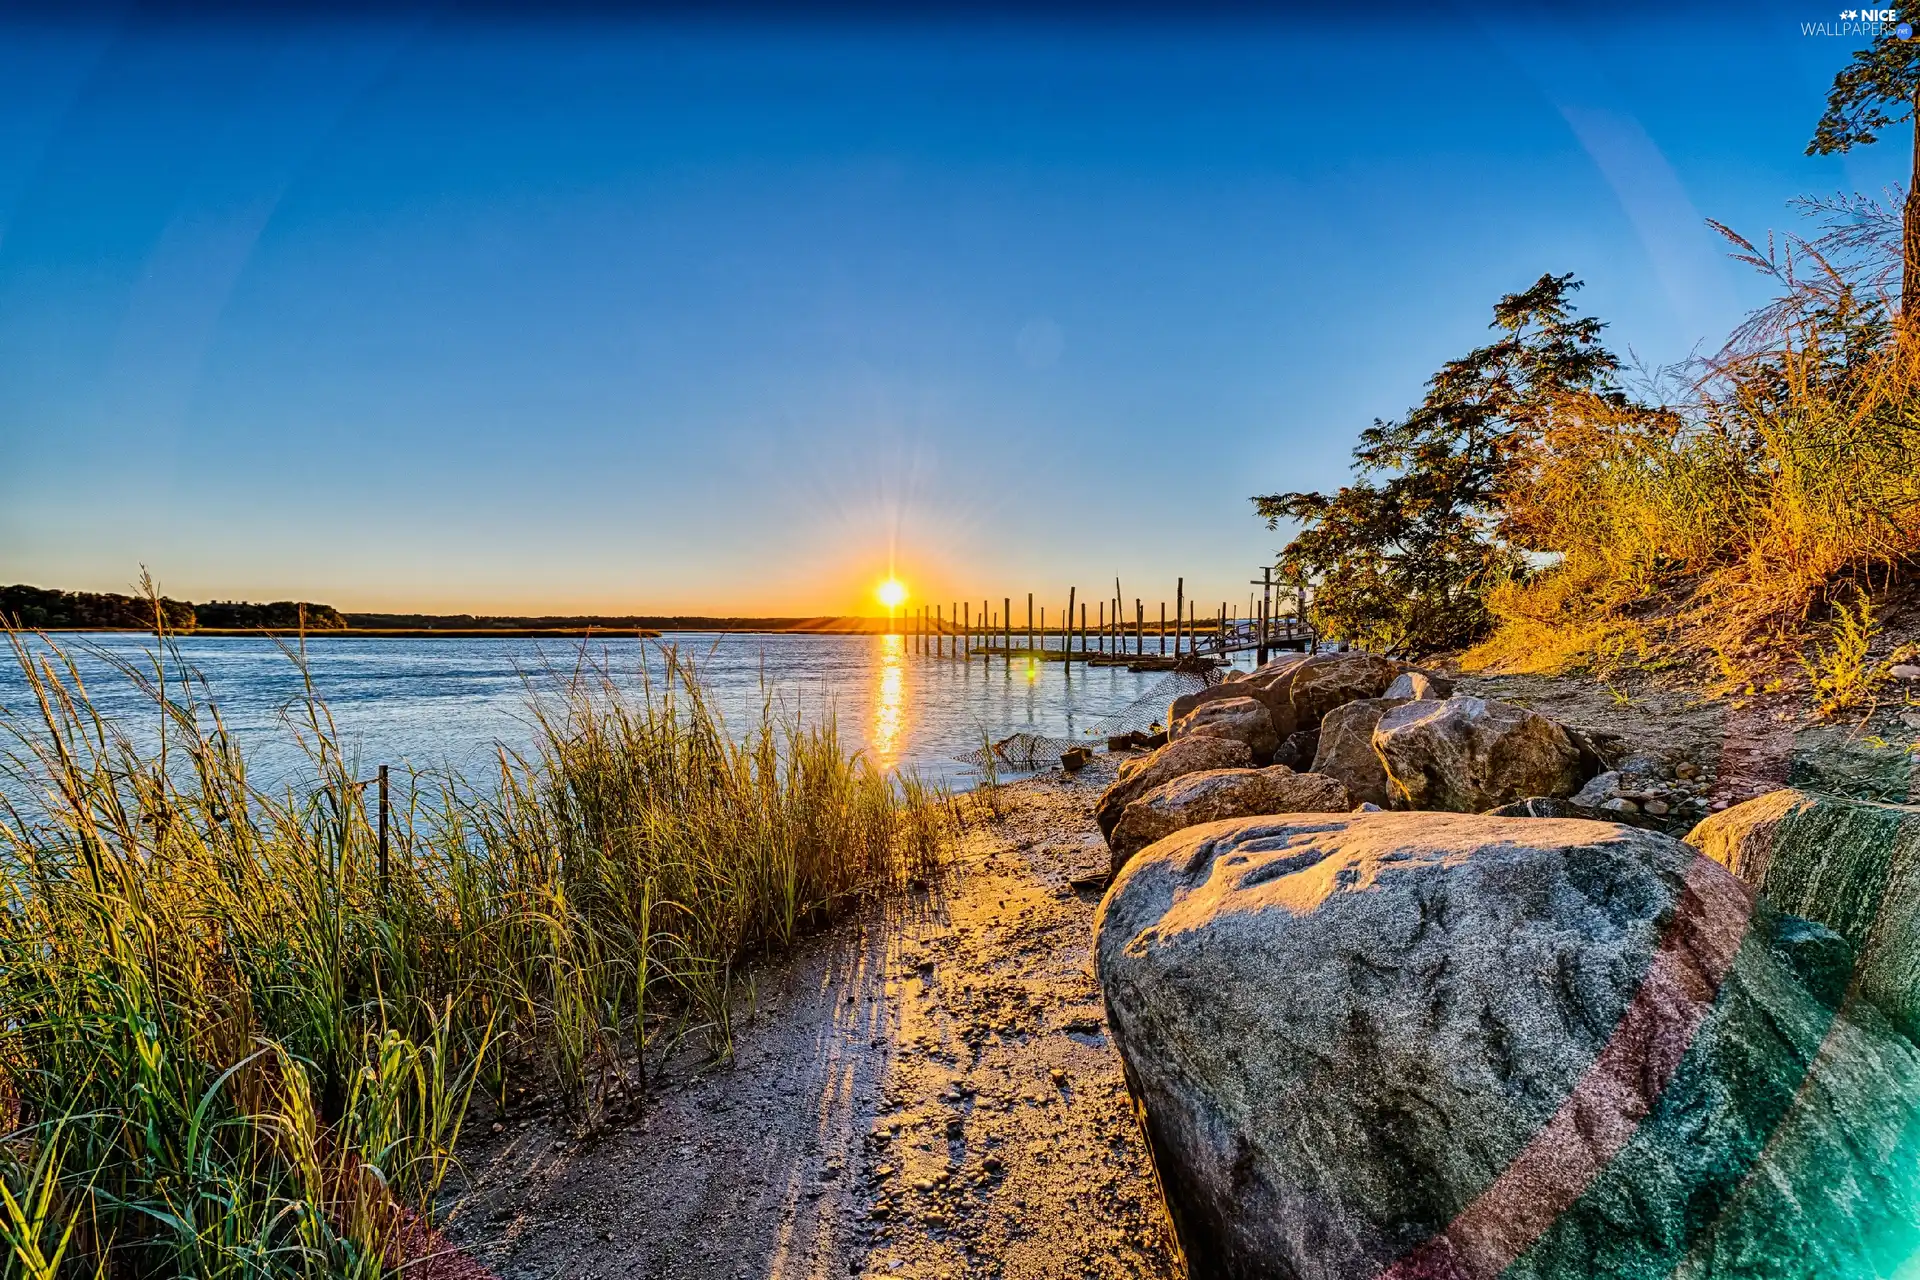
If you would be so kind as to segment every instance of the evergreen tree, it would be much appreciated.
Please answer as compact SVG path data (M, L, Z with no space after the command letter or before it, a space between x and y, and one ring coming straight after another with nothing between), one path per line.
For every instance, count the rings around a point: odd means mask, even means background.
M1335 494L1285 493L1252 499L1271 529L1286 519L1303 526L1280 555L1282 573L1314 582L1313 622L1323 634L1394 652L1423 653L1462 646L1480 637L1489 622L1482 600L1487 586L1521 562L1501 533L1500 491L1518 452L1546 432L1556 411L1577 395L1625 402L1612 380L1619 361L1600 344L1601 321L1572 314L1571 295L1581 285L1570 275L1548 275L1523 292L1503 297L1493 310L1499 339L1445 365L1430 381L1424 402L1399 422L1378 421L1363 433L1354 454L1358 479Z

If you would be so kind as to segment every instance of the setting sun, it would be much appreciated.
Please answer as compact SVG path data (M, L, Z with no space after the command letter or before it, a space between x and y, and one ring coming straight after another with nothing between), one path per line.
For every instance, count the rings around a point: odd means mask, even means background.
M879 586L876 593L880 602L890 610L897 608L907 599L908 593L904 585L895 578L890 578Z

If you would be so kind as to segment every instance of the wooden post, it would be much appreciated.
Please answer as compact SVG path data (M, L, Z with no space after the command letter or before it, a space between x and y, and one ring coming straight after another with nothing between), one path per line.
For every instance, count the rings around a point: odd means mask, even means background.
M1045 610L1043 605L1039 611L1038 650L1042 655L1045 651L1046 629ZM1033 651L1034 645L1030 636L1029 650Z
M1144 612L1143 601L1137 597L1135 602L1136 640L1135 655L1144 656Z
M1257 664L1263 666L1268 660L1268 650L1271 621L1271 566L1263 566L1262 594L1257 653Z
M1107 650L1106 645L1107 622L1106 617L1106 603L1102 602L1098 608L1097 634L1099 638L1100 651L1104 654Z
M1263 567L1263 596L1265 600L1263 611L1265 618L1263 629L1263 638L1268 639L1268 647L1271 647L1271 635L1274 609L1271 596L1272 580L1272 570L1270 565Z
M1165 602L1161 601L1159 608L1159 624L1158 631L1160 655L1165 656L1167 649L1167 631L1166 624L1167 618Z
M1182 629L1181 624L1185 614L1184 577L1177 578L1175 610L1175 636L1174 653L1176 658L1181 657L1182 647L1181 641Z
M1003 613L1004 635L1003 646L1007 663L1010 668L1011 652L1011 598L1003 598L1004 609Z
M1071 636L1077 588L1070 586L1068 607L1063 624L1063 652L1070 655L1072 650Z
M1034 594L1030 592L1027 601L1027 648L1030 652L1034 647Z
M1087 618L1087 608L1083 601L1079 606L1080 653L1084 659L1088 651Z
M387 897L390 892L389 859L389 811L390 805L389 782L389 766L382 764L378 772L378 872L382 896Z

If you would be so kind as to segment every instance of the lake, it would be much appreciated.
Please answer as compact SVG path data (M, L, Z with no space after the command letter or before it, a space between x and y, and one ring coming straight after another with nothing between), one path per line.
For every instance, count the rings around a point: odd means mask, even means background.
M586 647L569 640L468 638L347 638L310 640L306 649L312 679L359 764L457 770L478 781L491 773L498 745L521 749L533 742L528 713L530 690L549 670L571 670L584 656L609 669L620 686L639 689L643 662L658 681L666 642L693 658L725 720L740 726L757 720L763 698L810 719L833 713L847 746L865 751L883 768L912 770L928 780L963 788L978 780L978 771L960 758L990 740L1021 732L1081 741L1169 680L1166 673L1133 673L1121 667L916 654L910 636L676 633L661 641L595 637ZM286 718L303 691L300 670L271 638L179 637L178 654L203 680L261 782L295 777L304 761ZM153 638L132 633L58 636L57 640L78 659L96 705L144 738L156 721L151 703L112 668L111 658L149 661ZM0 705L17 714L28 711L22 674L10 660L0 667Z

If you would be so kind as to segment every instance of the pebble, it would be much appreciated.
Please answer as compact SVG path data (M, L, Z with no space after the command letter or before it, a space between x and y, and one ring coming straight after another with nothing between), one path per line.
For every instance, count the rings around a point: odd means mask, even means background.
M1604 810L1628 813L1636 813L1640 811L1639 805L1632 800L1616 797L1603 802L1599 807Z
M1666 816L1670 811L1670 807L1665 801L1658 799L1648 799L1641 804L1645 813L1655 816Z
M1890 674L1897 679L1913 681L1920 681L1920 665L1906 664L1894 665L1890 670Z

